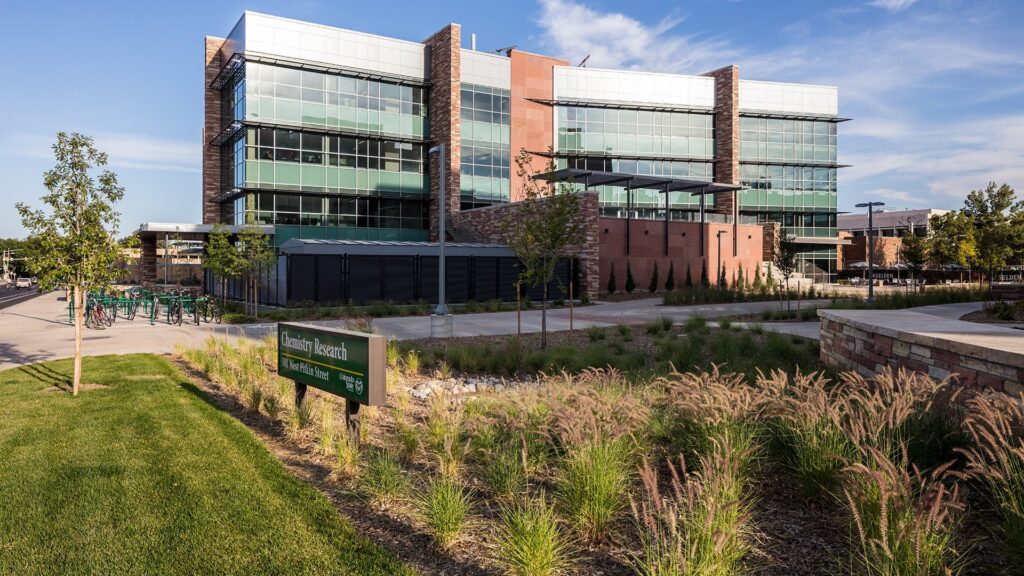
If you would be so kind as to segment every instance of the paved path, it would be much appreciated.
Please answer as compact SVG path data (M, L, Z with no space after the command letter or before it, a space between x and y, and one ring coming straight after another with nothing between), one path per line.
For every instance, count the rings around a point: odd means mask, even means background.
M676 322L682 322L692 317L715 318L761 313L761 311L778 309L779 303L774 301L686 306L662 306L660 297L616 303L600 303L575 309L573 327L578 329L593 326L605 327L620 324L642 324L664 317L672 318ZM516 312L489 313L455 315L453 319L454 336L463 337L513 334L516 330ZM430 317L396 317L373 320L374 331L400 340L426 338L430 336ZM569 310L564 308L548 311L548 331L563 331L569 329ZM521 315L522 333L540 332L541 314L539 310L523 311ZM804 307L824 306L830 304L830 300L804 301Z
M74 327L68 323L67 306L62 291L43 295L0 310L0 370L20 365L72 356L74 352ZM147 320L139 318L133 322L118 320L113 326L100 330L83 330L83 354L90 355L145 352L164 353L172 352L176 343L191 344L201 343L210 333L234 337L241 332L238 327L223 325L191 325L173 326L159 323L151 326Z

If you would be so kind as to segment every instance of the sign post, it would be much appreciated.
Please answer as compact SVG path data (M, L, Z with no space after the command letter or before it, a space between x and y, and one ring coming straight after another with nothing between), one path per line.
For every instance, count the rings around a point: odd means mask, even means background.
M278 371L280 375L295 381L296 405L302 406L308 385L346 399L346 425L358 441L359 427L358 411L361 405L381 405L385 402L386 388L385 340L383 336L296 323L278 323Z

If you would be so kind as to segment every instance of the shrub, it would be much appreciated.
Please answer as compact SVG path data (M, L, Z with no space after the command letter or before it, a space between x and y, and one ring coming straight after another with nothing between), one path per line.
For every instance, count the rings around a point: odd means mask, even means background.
M588 339L591 342L596 342L604 339L605 335L604 331L601 327L595 326L591 326L586 329Z
M615 273L615 268L614 263L611 263L610 271L608 279L607 288L607 292L611 295L615 293L617 289L617 283Z
M452 370L450 365L446 362L442 360L437 365L434 375L436 379L443 380L449 380L452 376Z
M631 265L629 261L627 261L626 276L624 287L624 291L630 294L634 292L636 288L636 284L631 271Z
M628 451L623 440L615 441L599 441L572 448L563 460L556 479L558 507L563 516L567 518L579 534L589 540L599 540L604 537L622 506L628 484Z
M731 321L727 318L723 318L718 321L718 327L723 330L728 330L732 327Z
M470 494L462 484L445 477L440 477L429 480L418 502L419 511L425 522L429 526L438 545L444 548L450 547L457 539L465 526L468 514L473 504Z
M662 332L671 330L674 324L674 320L672 318L663 316L653 321L647 325L646 329L648 334L658 334Z
M653 268L652 275L648 287L648 292L653 294L658 291L659 281L659 274L658 265L655 261Z
M420 371L421 359L417 350L412 349L407 352L405 360L406 370L410 376L414 376L418 375Z
M705 319L700 316L693 316L684 323L684 330L687 332L705 332L707 329L707 324Z
M365 458L366 465L361 478L362 487L371 498L377 503L391 501L405 492L405 474L399 462L392 452L383 448L371 448Z
M507 574L514 576L552 576L566 573L571 566L572 562L568 543L560 531L556 514L541 498L538 502L517 503L502 509L494 551L494 559L504 570Z
M304 400L303 402L294 404L289 416L289 431L294 435L298 435L308 427L312 419L313 414L310 400Z
M676 286L674 270L674 263L670 261L670 266L664 287L666 291L670 291L674 290Z

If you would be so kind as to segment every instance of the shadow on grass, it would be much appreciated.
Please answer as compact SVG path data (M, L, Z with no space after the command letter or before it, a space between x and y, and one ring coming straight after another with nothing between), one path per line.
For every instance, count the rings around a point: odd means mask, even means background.
M324 494L359 534L364 535L376 544L391 551L402 561L425 573L453 574L480 576L492 573L482 566L452 556L437 547L429 535L417 531L403 521L392 517L371 506L354 492L346 489L331 479L331 468L311 459L306 448L297 444L290 438L281 424L269 422L264 417L245 410L235 397L206 379L204 375L179 362L173 362L188 378L175 380L178 385L212 407L237 419L250 429L291 474Z
M70 393L72 389L73 380L71 376L52 368L45 364L34 363L21 366L17 369L29 376L36 382L47 385L47 387L54 387L66 392Z

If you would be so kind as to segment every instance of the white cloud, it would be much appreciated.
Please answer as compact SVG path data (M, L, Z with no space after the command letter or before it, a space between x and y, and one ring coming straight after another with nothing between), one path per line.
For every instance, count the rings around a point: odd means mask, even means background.
M93 137L96 148L108 155L108 164L109 168L196 173L201 171L201 145L198 139L194 142L162 138L139 134L89 132L85 133ZM52 145L57 135L15 133L6 137L0 144L0 151L5 155L20 157L53 159Z
M568 0L540 0L541 11L537 24L547 33L542 41L556 53L574 63L590 54L589 64L594 66L692 74L712 70L737 54L725 40L680 34L677 29L684 18L671 14L650 26L622 13L600 12L584 4Z
M916 2L916 0L871 0L870 5L895 12L901 11L908 8Z

